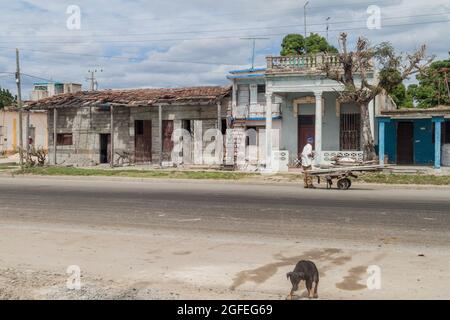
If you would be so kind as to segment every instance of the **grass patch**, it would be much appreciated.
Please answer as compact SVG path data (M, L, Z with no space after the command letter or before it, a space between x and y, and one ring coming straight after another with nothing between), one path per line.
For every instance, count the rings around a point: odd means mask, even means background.
M414 174L390 174L374 173L369 174L361 175L359 179L360 181L368 183L391 184L401 184L432 185L450 185L450 175L446 175L440 176L436 175Z
M156 178L179 179L205 179L228 180L237 180L253 176L257 176L258 174L235 172L202 171L186 171L164 170L123 170L117 169L113 170L109 169L91 169L67 167L35 167L33 168L26 168L13 172L16 174L27 174L51 176L101 176L122 177L145 178Z
M12 162L10 163L1 163L0 166L0 171L6 170L10 170L17 169L18 167L18 165L16 163Z

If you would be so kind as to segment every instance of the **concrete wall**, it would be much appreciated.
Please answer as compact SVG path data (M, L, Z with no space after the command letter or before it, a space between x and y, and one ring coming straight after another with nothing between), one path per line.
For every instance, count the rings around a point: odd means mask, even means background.
M57 146L57 164L69 164L80 166L98 165L100 161L100 134L110 134L110 112L108 108L103 111L95 107L86 107L82 108L58 108L57 133L72 133L73 144L69 146ZM115 152L127 151L134 154L134 130L135 120L152 120L152 163L159 163L160 138L159 133L159 115L157 107L138 107L134 108L122 107L114 107L114 120L115 124L114 139L114 146ZM201 125L203 134L208 129L217 127L217 108L215 104L206 106L163 106L162 120L174 120L174 130L182 127L182 120L202 120ZM48 112L49 152L49 160L53 162L53 109ZM224 102L222 108L222 117L226 119L228 103ZM205 140L204 145L208 144Z
M20 137L19 128L19 111L10 111L0 110L0 152L7 152L9 153L16 152L20 144L19 137ZM42 147L46 150L48 148L47 117L47 112L32 112L30 115L30 126L35 128L35 134L34 143L35 147ZM26 130L26 121L27 117L25 112L23 112L23 144L25 149L27 141Z

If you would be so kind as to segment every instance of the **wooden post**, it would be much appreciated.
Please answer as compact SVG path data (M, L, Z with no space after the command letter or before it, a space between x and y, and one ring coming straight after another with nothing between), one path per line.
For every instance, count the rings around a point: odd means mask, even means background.
M57 165L57 108L54 108L53 111L53 158L54 156L53 163L55 165Z
M158 105L159 111L159 138L160 142L159 155L159 165L162 169L162 164L163 146L163 139L162 118L162 105Z
M113 105L110 105L110 147L110 165L113 169L114 165L114 123L114 109Z

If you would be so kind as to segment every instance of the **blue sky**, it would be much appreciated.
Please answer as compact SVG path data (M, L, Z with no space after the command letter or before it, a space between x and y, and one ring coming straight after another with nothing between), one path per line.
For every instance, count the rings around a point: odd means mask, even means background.
M256 65L263 66L267 55L278 55L282 36L289 33L303 33L303 0L229 0L225 1L207 0L93 0L67 1L17 0L2 2L2 11L0 43L0 86L16 91L13 76L4 72L15 72L14 48L19 47L21 51L22 69L24 73L46 79L81 83L87 88L86 76L89 69L96 68L105 70L98 76L100 88L174 87L182 86L227 84L226 75L229 70L248 67L251 60L251 42L242 38L256 36L270 38L257 41ZM428 52L442 59L447 57L450 50L450 3L446 0L395 0L387 1L345 0L341 1L321 0L310 0L308 6L308 32L317 32L326 36L325 19L330 16L329 41L337 47L337 37L340 31L347 31L352 45L358 36L366 36L373 43L390 40L399 51L407 52L414 50L424 43L428 46ZM382 29L368 31L365 20L369 17L366 11L369 5L377 5L381 9ZM67 30L66 21L69 16L66 12L68 5L77 5L81 10L81 30ZM39 80L25 76L24 81L24 98L28 97L31 84Z

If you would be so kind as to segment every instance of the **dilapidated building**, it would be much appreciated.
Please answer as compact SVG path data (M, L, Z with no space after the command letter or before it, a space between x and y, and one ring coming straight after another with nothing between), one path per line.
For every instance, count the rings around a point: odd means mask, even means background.
M49 160L50 164L65 164L84 166L106 163L114 164L126 160L136 163L149 164L170 164L174 143L172 135L176 129L184 129L194 137L201 136L209 129L217 129L224 133L227 125L226 117L229 110L231 91L231 87L210 86L212 87L199 87L164 89L108 90L65 94L29 103L27 108L48 110ZM194 159L193 164L202 164L202 158ZM197 147L203 149L203 145Z

